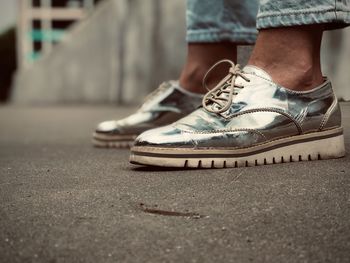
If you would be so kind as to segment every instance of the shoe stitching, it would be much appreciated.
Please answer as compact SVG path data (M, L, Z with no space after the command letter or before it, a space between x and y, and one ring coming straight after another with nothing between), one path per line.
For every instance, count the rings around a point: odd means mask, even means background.
M258 143L248 147L231 147L225 148L229 150L242 149L248 149L253 147L260 146L273 142L280 140L287 139L294 137L300 136L300 134L298 135L294 135L283 137L276 138L272 140L270 140L263 142ZM181 151L184 149L182 148L168 148L171 149L173 151ZM303 134L315 134L320 133L320 131L316 131L314 132L310 132ZM144 145L143 149L148 149L159 148L157 147L145 147ZM331 130L333 129L328 129L324 131ZM336 129L340 127L335 128Z
M292 121L295 125L299 133L299 134L303 134L303 130L302 127L294 117L288 113L284 111L277 108L260 108L258 109L252 109L241 112L227 117L227 118L221 115L220 116L227 120L228 119L232 119L239 116L246 114L260 112L271 112L280 114L286 117ZM223 129L207 130L203 131L199 130L187 130L179 128L174 125L174 127L187 132L195 134L209 134L213 133L228 132L232 131L232 129ZM254 130L256 129L244 128L240 128L240 130ZM261 135L265 137L262 133Z
M296 126L300 134L304 133L303 132L303 130L301 124L289 113L285 111L278 108L271 107L268 107L264 108L258 108L247 110L227 116L221 116L226 119L230 119L246 114L258 112L271 112L278 113L290 119Z
M272 17L277 17L289 15L297 15L314 14L324 13L333 12L335 11L334 8L330 8L330 9L323 10L319 10L301 11L290 12L274 14L269 13L257 16L258 20L259 18Z
M337 105L338 105L338 101L336 97L334 95L334 100L332 104L327 111L324 116L320 124L319 129L320 130L322 130L328 121L331 115L334 111L335 110Z
M189 130L181 129L181 132L185 133L196 134L208 134L221 133L238 132L250 132L258 134L266 140L268 140L267 139L264 134L260 131L255 129L247 128L238 128L236 129L221 129L205 131L193 130Z

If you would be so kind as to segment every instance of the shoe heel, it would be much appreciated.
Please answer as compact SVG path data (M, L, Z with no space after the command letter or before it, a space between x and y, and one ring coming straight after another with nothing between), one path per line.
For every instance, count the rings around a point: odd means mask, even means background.
M311 150L313 154L317 154L319 160L320 159L328 159L339 158L344 157L346 152L345 150L344 135L342 134L335 137L333 137L313 142L309 145Z

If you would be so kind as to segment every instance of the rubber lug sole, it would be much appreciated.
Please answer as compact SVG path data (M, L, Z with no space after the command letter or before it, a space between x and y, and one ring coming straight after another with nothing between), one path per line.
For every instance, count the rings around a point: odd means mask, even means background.
M144 147L132 147L131 151L130 160L132 164L157 166L168 167L191 168L230 168L245 167L293 162L321 160L337 158L345 156L344 138L340 127L339 129L300 135L278 140L248 148L240 149L231 149L227 148L223 149L196 149L170 148Z
M121 136L115 135L111 135L95 133L93 135L92 143L94 147L101 148L131 148L134 143L134 139L138 136L134 135Z

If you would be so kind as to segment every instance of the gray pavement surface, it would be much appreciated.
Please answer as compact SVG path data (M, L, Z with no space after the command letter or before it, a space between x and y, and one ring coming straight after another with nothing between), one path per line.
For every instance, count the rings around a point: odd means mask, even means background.
M91 106L41 107L32 108L4 106L0 108L0 262L350 262L350 155L336 160L305 162L223 170L179 170L147 168L128 164L128 150L96 149L89 144L91 133L97 121L124 116L133 109ZM350 103L342 104L347 152L350 148Z

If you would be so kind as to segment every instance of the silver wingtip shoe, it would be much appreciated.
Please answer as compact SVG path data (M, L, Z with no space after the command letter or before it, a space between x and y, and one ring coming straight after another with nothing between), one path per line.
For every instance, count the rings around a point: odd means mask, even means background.
M253 66L247 66L242 70L233 64L229 73L213 90L206 94L203 100L203 106L187 116L168 126L150 130L138 136L131 150L130 162L134 164L171 167L210 168L240 167L289 162L336 158L345 156L345 150L340 108L332 89L330 81L326 79L324 83L310 91L300 92L290 90L277 85L265 71Z
M185 116L193 111L200 106L203 96L199 94L192 93L180 88L177 81L169 81L161 84L158 89L157 89L148 96L142 106L133 114L123 119L106 121L99 123L93 135L93 145L97 147L112 148L126 148L132 146L135 138L141 133L147 130L169 124Z

